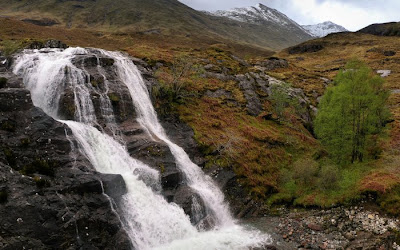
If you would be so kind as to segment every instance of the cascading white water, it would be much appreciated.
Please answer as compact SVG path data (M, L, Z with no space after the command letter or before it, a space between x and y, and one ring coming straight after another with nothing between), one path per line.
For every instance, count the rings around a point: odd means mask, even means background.
M207 207L213 214L218 226L229 226L234 224L228 208L224 200L224 196L220 189L216 186L209 176L205 175L199 167L192 162L187 154L182 148L170 141L158 120L147 89L140 72L130 59L118 52L114 52L102 51L102 53L114 59L118 70L118 74L122 81L128 88L133 101L137 110L139 116L138 120L143 127L146 128L150 135L154 136L163 141L168 145L173 155L180 170L184 173L190 187L194 189L203 199Z
M80 146L81 151L90 161L97 171L104 173L119 174L124 178L128 191L122 198L123 219L132 242L137 249L246 249L257 246L269 241L269 237L256 231L251 231L235 224L224 201L224 197L222 193L209 177L204 174L199 167L192 162L184 150L169 140L158 120L145 85L139 71L129 58L120 53L97 50L97 52L113 59L120 80L128 87L135 107L139 116L138 121L150 135L165 142L169 147L176 160L177 165L185 175L188 184L200 195L217 224L213 230L206 232L200 232L191 224L190 220L180 207L173 203L169 203L154 190L154 186L159 186L158 172L141 162L130 157L124 146L117 141L117 135L113 133L114 138L96 129L96 117L93 104L90 97L90 91L95 91L87 80L89 75L86 71L75 66L72 62L76 55L91 54L88 50L80 48L69 48L65 50L50 49L26 51L17 58L13 73L23 76L25 85L31 91L34 104L42 109L48 114L57 119L58 105L61 94L66 86L73 87L76 109L76 119L80 122L68 121L61 121L69 126ZM113 115L107 106L109 102L107 95L102 95L101 108L108 109L101 115L110 116L106 119L109 123L114 121ZM192 209L200 211L198 202L194 201Z
M124 216L129 228L130 235L139 249L144 249L150 246L156 246L168 243L176 239L181 239L195 235L196 231L191 224L190 221L181 208L174 204L169 204L159 195L154 193L153 190L142 181L134 173L137 169L151 177L153 183L158 182L158 172L149 167L141 162L130 157L125 148L108 135L102 133L93 127L72 121L64 121L71 129L75 137L79 142L85 154L98 171L103 173L118 174L122 175L127 185L128 193L122 197Z

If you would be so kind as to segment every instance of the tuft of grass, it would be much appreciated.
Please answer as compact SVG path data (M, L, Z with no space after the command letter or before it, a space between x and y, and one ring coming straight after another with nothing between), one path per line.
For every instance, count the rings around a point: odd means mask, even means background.
M0 126L1 129L9 132L15 132L16 130L16 125L14 121L6 120L2 122Z
M113 93L109 93L108 96L110 100L113 104L118 104L120 102L120 98L117 94Z
M50 182L47 180L43 178L38 176L34 176L33 179L33 180L38 188L42 188L51 186L50 185Z
M48 176L54 176L55 172L56 164L56 162L46 160L39 158L37 158L31 163L23 166L21 170L20 169L20 173L26 175L31 176L36 173Z
M392 189L388 192L379 195L378 200L377 200L380 206L387 212L395 216L400 216L400 185L396 184L398 185Z

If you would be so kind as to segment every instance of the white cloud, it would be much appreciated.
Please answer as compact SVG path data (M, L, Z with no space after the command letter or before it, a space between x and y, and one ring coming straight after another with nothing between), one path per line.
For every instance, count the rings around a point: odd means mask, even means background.
M354 31L373 23L378 23L394 21L400 21L400 15L398 11L400 8L400 0L283 0L205 0L179 0L195 9L204 10L210 10L229 9L235 7L241 7L254 5L260 2L270 7L275 8L284 13L291 18L301 24L310 24L319 23L325 21L332 21L343 26L348 29Z

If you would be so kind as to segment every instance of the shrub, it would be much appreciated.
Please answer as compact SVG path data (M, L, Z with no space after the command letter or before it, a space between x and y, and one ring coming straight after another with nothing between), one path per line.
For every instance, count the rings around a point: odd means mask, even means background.
M322 166L322 167L319 174L319 181L318 186L323 190L329 190L335 188L339 179L339 171L337 166L331 165L325 165L327 166Z
M315 161L311 159L300 159L293 164L293 169L292 167L293 173L293 178L298 184L303 185L311 186L315 182L319 169L318 163Z

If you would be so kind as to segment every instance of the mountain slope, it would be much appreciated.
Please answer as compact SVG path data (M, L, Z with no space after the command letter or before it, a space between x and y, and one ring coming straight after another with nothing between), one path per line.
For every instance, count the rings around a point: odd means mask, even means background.
M400 22L389 22L391 23L377 24L373 24L366 27L358 31L358 32L363 33L381 36L400 36Z
M310 39L310 35L298 24L292 20L282 13L274 9L268 7L262 4L258 4L258 5L250 7L239 8L235 8L230 10L224 11L222 10L214 12L209 12L209 14L216 16L226 17L232 20L240 21L240 22L272 27L282 32L290 32L292 37L294 36L302 40L306 40Z
M205 38L216 43L229 41L278 50L312 38L303 32L294 32L288 29L278 29L273 25L256 25L252 23L245 23L223 17L211 16L190 8L176 0L121 0L117 1L107 0L99 0L95 1L87 0L72 1L44 0L31 1L27 0L0 0L0 12L4 15L47 25L63 26L69 28L85 28L106 31L115 31L133 34L149 34L163 36L172 36L177 38L190 38L194 41Z
M329 21L325 22L313 25L304 25L302 26L308 33L314 37L324 37L329 34L334 33L343 32L347 32L348 30L342 26L341 26Z

